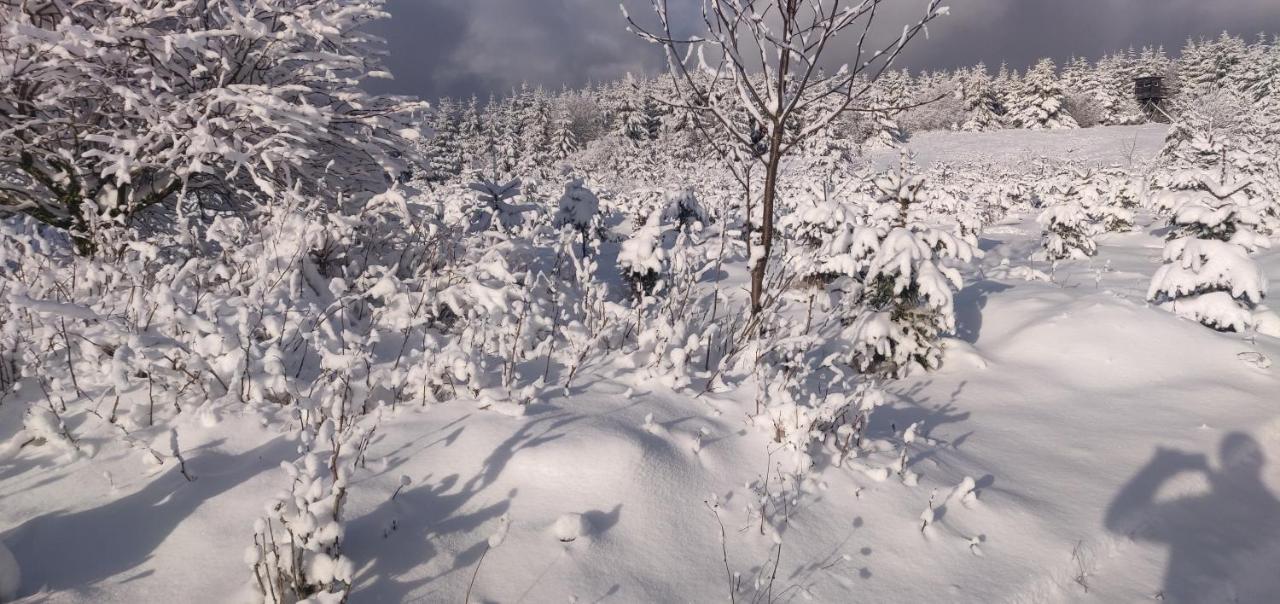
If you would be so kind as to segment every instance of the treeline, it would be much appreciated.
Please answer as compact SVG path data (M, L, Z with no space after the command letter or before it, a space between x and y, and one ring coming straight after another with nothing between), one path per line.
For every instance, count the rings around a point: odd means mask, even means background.
M1049 129L1135 124L1151 119L1134 97L1134 78L1161 75L1172 96L1166 110L1184 100L1215 91L1227 91L1255 105L1272 105L1280 84L1280 43L1261 34L1253 43L1226 33L1213 40L1189 40L1176 60L1169 57L1163 48L1149 47L1106 55L1095 61L1077 57L1060 66L1044 58L1022 73L1003 65L993 71L984 64L952 71L888 72L870 85L861 105L808 146L817 154L892 147L905 141L911 133L933 130L985 131L1008 128ZM672 155L694 157L701 154L700 139L710 134L695 112L681 110L666 101L675 97L669 79L628 76L622 80L555 92L523 85L505 98L440 99L422 121L432 134L422 140L425 179L443 182L479 171L502 176L527 176L548 171L562 160L603 140L609 149L620 143Z

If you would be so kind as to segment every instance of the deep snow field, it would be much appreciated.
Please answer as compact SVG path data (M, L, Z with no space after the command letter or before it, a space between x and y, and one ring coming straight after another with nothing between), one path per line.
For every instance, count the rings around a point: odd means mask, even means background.
M734 597L738 601L898 602L1007 602L1274 601L1280 590L1280 381L1269 360L1280 358L1280 339L1215 332L1143 301L1160 259L1165 222L1140 213L1136 231L1101 235L1097 257L1050 265L1029 259L1041 244L1034 213L1020 213L984 229L979 244L987 255L967 272L956 303L958 337L948 341L942 369L891 383L891 400L872 415L868 435L884 450L810 473L785 503L782 529L762 531L761 494L782 492L783 473L768 431L751 426L752 400L676 393L642 371L614 364L585 376L565 395L556 387L514 415L464 398L423 408L405 405L379 427L347 503L344 552L356 565L352 602L460 602L469 591L474 602L716 602ZM34 446L0 459L0 538L21 566L20 602L241 602L247 593L245 550L254 520L279 486L280 463L296 457L295 446L256 413L224 410L183 415L180 426L190 483L172 462L147 472L136 452L112 442L67 465ZM976 159L1009 164L1060 153L1112 165L1155 154L1166 128L1156 125L1053 132L927 133L911 141L919 163ZM22 427L21 398L0 404L0 440ZM1268 274L1280 276L1280 249L1255 256ZM895 466L900 443L907 449L905 468Z

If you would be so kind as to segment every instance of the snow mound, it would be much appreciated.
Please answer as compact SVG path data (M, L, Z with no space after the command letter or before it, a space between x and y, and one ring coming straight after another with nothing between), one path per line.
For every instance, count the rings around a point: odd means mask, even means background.
M590 531L590 523L582 514L574 513L567 513L560 516L555 522L552 527L552 534L561 542L572 542L585 535L588 535Z
M17 560L4 544L0 542L0 602L8 602L16 599L20 583L20 569Z

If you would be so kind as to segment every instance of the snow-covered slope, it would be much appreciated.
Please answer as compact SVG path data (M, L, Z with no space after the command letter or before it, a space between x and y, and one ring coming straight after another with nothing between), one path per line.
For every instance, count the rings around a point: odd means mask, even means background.
M357 566L352 602L449 601L544 602L706 602L736 599L833 602L1168 601L1270 601L1280 586L1272 567L1280 548L1280 380L1268 361L1280 358L1280 340L1218 333L1143 302L1148 282L1160 262L1162 226L1141 215L1137 232L1099 236L1097 257L1053 265L1029 260L1041 243L1034 215L1019 215L987 228L980 243L987 255L956 298L958 337L948 342L942 369L892 384L892 400L873 414L869 435L883 451L811 474L799 485L782 485L789 461L766 432L750 424L754 401L673 392L640 371L611 365L582 379L567 395L550 389L514 417L463 399L424 408L402 406L381 423L347 503L344 552ZM21 568L24 601L217 602L241 599L249 572L242 556L263 503L281 486L279 463L296 457L295 444L252 411L184 418L183 445L192 483L172 465L145 476L137 454L112 443L92 458L59 465L28 449L0 459L0 537ZM1118 147L1135 136L1149 155L1160 126L1063 132L923 135L912 141L925 162L998 157L1017 162L1024 152L996 138L1026 140L1035 155L1070 149L1105 163L1119 162ZM790 490L782 530L761 530L760 499ZM20 399L0 405L0 427L21 425ZM1280 251L1257 255L1266 273L1280 275ZM904 471L896 472L896 447L906 441Z
M1007 166L1031 163L1040 158L1052 158L1057 161L1074 161L1086 165L1131 167L1153 156L1161 148L1168 126L1159 124L1066 130L1036 130L1006 129L983 132L930 131L913 135L904 146L920 166L931 166L938 163L975 162ZM902 150L883 150L870 153L868 157L875 166L884 167L895 165Z

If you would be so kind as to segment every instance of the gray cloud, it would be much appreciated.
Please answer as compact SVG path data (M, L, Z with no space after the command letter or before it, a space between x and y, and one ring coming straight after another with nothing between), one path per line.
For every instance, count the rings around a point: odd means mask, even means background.
M661 51L627 32L616 0L391 0L388 5L392 18L370 25L370 30L388 40L388 66L397 79L370 83L372 91L428 97L503 94L522 82L554 88L617 78L628 72L655 72L662 67ZM994 68L1003 60L1018 69L1046 56L1062 61L1075 54L1092 57L1131 46L1162 45L1173 55L1188 37L1212 37L1224 30L1251 38L1260 31L1280 33L1280 11L1275 0L951 0L952 13L930 26L930 39L917 42L898 64L914 69L955 68L983 61ZM891 0L882 26L893 31L920 12L925 0ZM628 9L639 18L647 15L648 0L627 0ZM696 0L668 0L684 15L695 14ZM852 60L850 47L837 47L840 62Z

